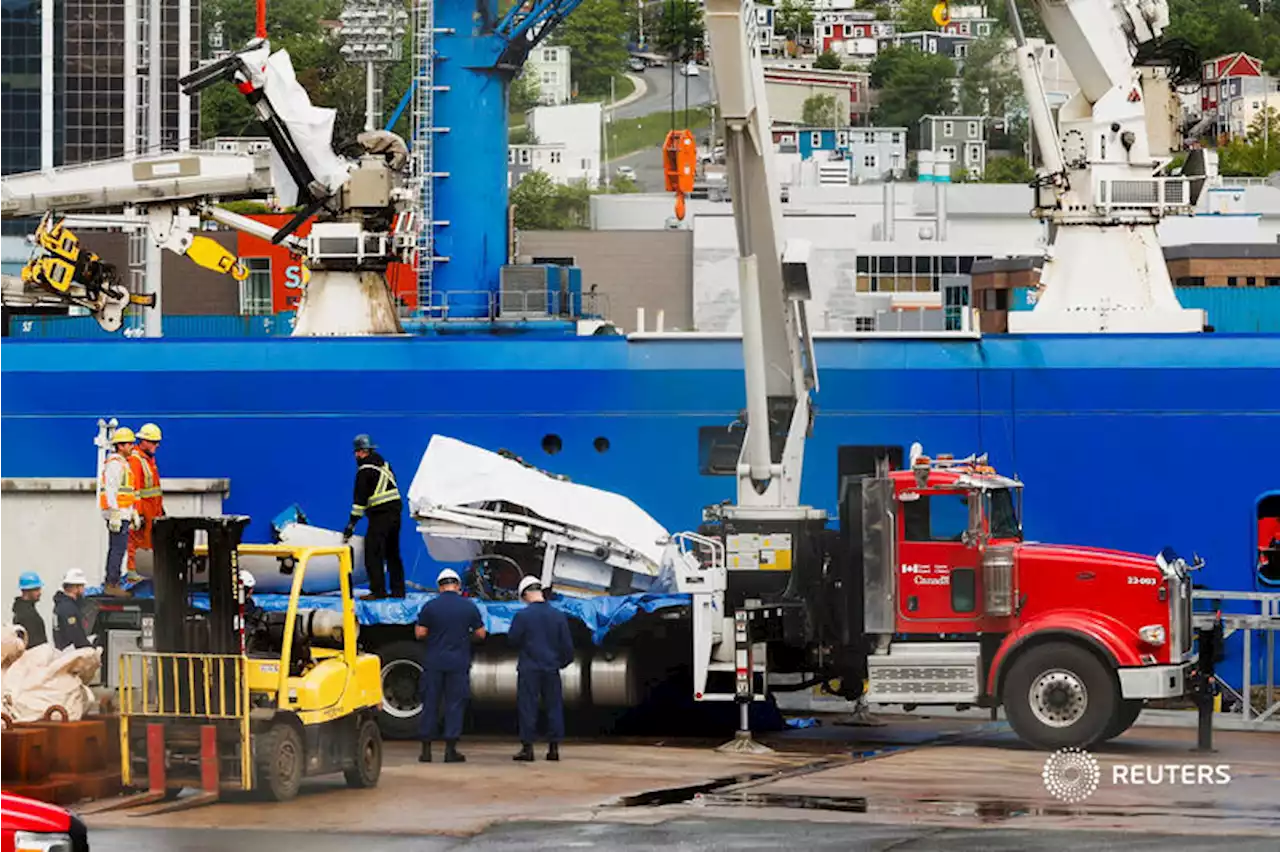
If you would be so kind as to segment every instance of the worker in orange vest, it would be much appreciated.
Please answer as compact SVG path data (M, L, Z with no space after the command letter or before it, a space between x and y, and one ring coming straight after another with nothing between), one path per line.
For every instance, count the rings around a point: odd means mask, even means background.
M110 439L113 449L104 462L100 476L99 505L108 526L109 541L106 559L104 593L115 596L126 596L130 594L120 586L122 564L126 558L129 542L129 532L135 513L136 493L129 459L134 450L135 436L132 430L122 426L113 432Z
M141 579L136 570L136 553L138 549L153 550L152 531L154 520L164 515L161 486L155 454L162 436L159 427L153 423L146 423L136 432L137 444L129 458L130 469L137 491L136 495L137 523L130 531L128 547L128 566L126 580L134 584Z

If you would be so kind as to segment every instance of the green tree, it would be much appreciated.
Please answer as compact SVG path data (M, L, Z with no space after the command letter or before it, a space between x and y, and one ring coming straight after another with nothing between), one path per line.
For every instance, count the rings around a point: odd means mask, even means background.
M561 226L557 219L555 206L557 191L556 185L546 173L536 170L525 175L510 191L510 203L513 211L515 227L522 230L559 230Z
M811 33L813 28L813 12L810 4L801 0L783 0L776 10L774 23L775 31L784 35L792 41L798 39L800 35Z
M1030 183L1035 177L1035 172L1023 157L1009 156L988 159L983 175L983 182L992 183Z
M842 66L840 59L836 53L829 49L823 51L815 60L813 66L816 69L831 70L840 70Z
M571 74L581 95L603 95L609 92L610 79L623 71L627 59L626 36L631 26L628 14L618 0L583 0L578 9L561 24L556 35L556 41L571 48Z
M704 22L703 9L696 0L664 0L659 8L653 45L660 51L672 57L687 60L693 56L704 37Z
M1047 32L1031 0L1016 0L1016 4L1025 35L1029 38L1048 38ZM1007 3L1001 2L996 4L995 16L1002 26L1009 32L1013 31L1012 23L1009 15Z
M954 110L950 81L955 75L955 64L946 56L924 53L910 46L888 48L880 52L870 66L870 84L879 94L878 106L873 110L872 119L879 126L907 126L912 146L919 143L919 119L924 115L951 114Z
M936 4L936 0L903 0L900 6L897 21L897 31L902 32L934 31L938 28L932 17L932 9Z
M835 97L829 94L818 94L808 97L804 102L802 108L802 120L805 126L812 127L832 127L845 124L848 122L838 122L838 109Z
M961 75L958 96L960 113L968 115L983 115L991 117L1003 117L1024 107L1022 88L1011 54L1005 47L1006 32L998 27L995 32L970 44Z
M1252 122L1247 137L1233 139L1226 145L1219 148L1219 171L1227 176L1247 176L1266 177L1280 169L1280 139L1276 138L1280 131L1280 113L1269 107L1257 115Z
M511 82L509 89L509 111L522 113L538 105L540 94L539 82L534 75L522 73Z

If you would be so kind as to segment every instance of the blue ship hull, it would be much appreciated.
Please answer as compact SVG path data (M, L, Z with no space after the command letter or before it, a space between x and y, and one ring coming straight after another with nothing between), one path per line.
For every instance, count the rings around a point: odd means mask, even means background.
M347 520L354 469L349 440L359 431L373 434L406 489L431 435L439 432L491 449L504 448L577 481L626 494L672 530L696 527L702 506L734 497L733 478L700 474L699 428L726 426L745 405L740 350L735 340L580 338L549 340L408 338L389 340L278 339L235 341L12 342L3 347L3 477L92 476L96 418L113 415L128 425L154 419L165 431L160 470L170 477L229 477L232 488L225 510L253 517L247 540L268 541L271 519L290 503L299 502L314 524L340 528ZM987 452L998 469L1026 482L1025 527L1029 538L1157 553L1165 544L1206 558L1203 586L1251 590L1254 500L1280 485L1280 337L1272 335L1126 336L997 337L980 340L823 340L817 346L820 373L819 410L806 458L804 500L836 514L838 446L922 443L928 452ZM410 580L432 586L435 570L419 537L407 523L403 543Z

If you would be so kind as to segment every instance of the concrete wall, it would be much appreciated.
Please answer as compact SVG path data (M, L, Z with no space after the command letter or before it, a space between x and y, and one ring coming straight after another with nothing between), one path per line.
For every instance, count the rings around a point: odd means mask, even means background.
M0 592L3 602L3 622L12 623L12 599L18 595L17 584L21 572L37 571L45 584L39 608L51 632L52 628L52 598L67 570L75 567L84 570L91 584L100 584L105 577L106 527L97 503L96 479L87 478L7 478L0 481ZM230 487L227 479L174 479L162 479L166 512L174 516L196 516L219 515Z
M611 230L607 231L530 231L519 234L519 253L521 260L531 262L535 258L571 258L582 268L584 293L596 285L596 292L605 296L608 317L625 331L635 331L637 307L646 308L646 324L652 329L656 312L664 309L666 329L692 328L693 314L692 306L693 234L688 230L652 231Z

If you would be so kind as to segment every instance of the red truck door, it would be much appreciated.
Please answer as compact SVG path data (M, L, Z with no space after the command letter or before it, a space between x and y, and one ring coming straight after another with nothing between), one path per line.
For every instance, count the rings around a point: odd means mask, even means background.
M900 504L898 577L899 629L903 632L970 632L975 630L979 612L978 568L979 554L975 543L970 542L971 517L976 508L970 506L971 495L964 491L933 491L904 494Z

